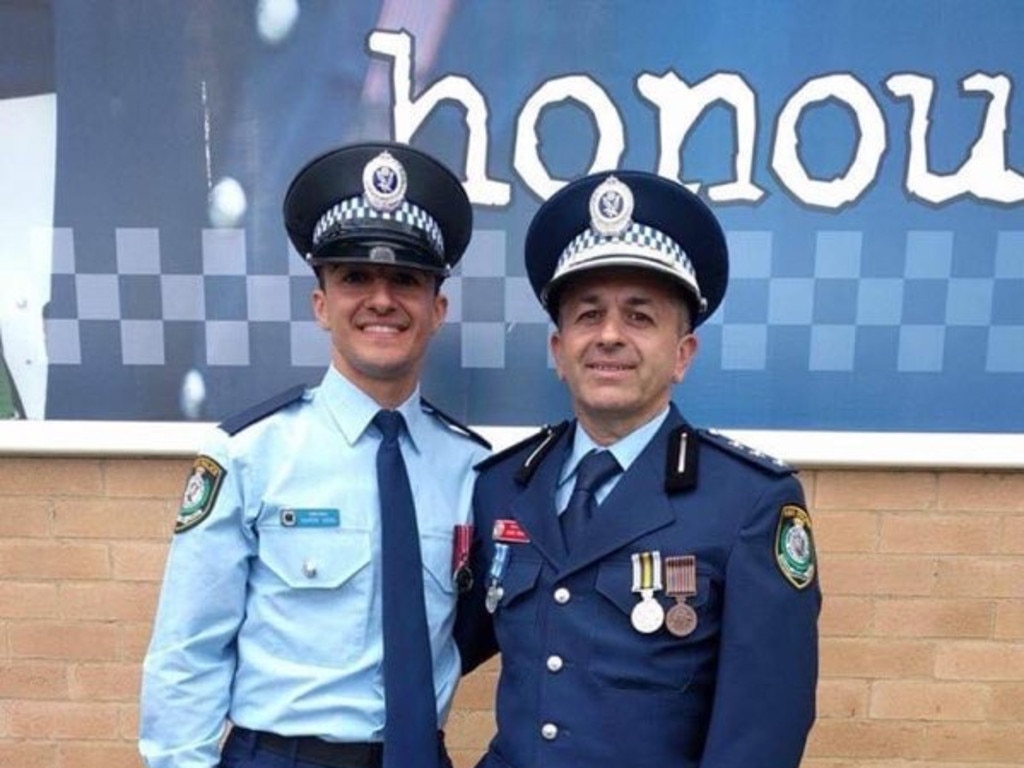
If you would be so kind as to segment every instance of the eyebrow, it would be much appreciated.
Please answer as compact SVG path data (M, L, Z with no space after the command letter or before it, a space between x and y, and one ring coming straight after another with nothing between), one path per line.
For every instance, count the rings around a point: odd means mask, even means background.
M640 295L642 296L630 296L625 299L624 303L629 307L639 307L652 305L655 301L652 297ZM575 302L580 304L595 305L604 303L600 297L594 293L586 293L576 297Z

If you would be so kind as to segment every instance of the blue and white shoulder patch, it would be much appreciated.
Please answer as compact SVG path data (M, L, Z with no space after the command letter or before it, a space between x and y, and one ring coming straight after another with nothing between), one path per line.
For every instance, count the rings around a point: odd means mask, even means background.
M488 450L491 450L492 446L485 438L439 409L435 406L425 399L421 398L421 407L423 411L435 417L440 421L450 430L479 444Z
M218 426L223 431L229 435L234 435L246 428L302 398L307 390L306 385L297 385L222 421Z
M701 429L698 433L703 440L771 474L782 476L795 473L796 469L781 460L726 436L717 430L707 429Z

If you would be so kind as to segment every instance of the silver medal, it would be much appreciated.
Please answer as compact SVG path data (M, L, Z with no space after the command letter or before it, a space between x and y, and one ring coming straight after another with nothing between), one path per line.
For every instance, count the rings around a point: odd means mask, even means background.
M485 607L488 612L492 614L496 611L504 592L503 588L497 584L491 584L487 591L485 601Z
M645 590L642 600L634 607L631 613L631 622L634 629L643 634L650 634L657 631L664 624L665 613L663 608L659 602L653 598L653 594Z

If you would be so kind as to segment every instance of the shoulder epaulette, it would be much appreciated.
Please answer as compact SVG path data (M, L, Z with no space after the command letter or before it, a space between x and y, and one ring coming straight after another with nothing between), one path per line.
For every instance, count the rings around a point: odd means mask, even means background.
M273 396L241 412L226 419L219 424L219 428L229 435L234 435L261 420L303 397L307 390L306 385L297 385Z
M554 444L556 440L569 425L568 420L556 425L546 425L537 432L479 462L474 468L480 472L505 460L511 456L531 448L526 460L517 472L516 479L518 483L526 483L535 468Z
M698 431L703 440L769 473L781 476L794 473L796 469L781 460L726 436L716 430L702 429Z
M698 442L695 438L693 428L685 423L672 431L668 438L668 447L666 459L665 490L670 494L688 490L696 486L698 475L698 463L699 457Z
M457 433L472 440L490 451L492 446L485 438L439 409L435 406L425 399L421 398L421 406L423 411L436 417L445 424L448 428Z

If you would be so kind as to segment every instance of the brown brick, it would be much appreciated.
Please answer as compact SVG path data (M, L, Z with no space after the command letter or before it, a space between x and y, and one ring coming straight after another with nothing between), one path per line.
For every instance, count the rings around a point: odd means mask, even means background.
M870 598L835 595L829 594L823 601L822 611L819 620L819 629L822 635L839 637L844 636L858 636L867 635L871 631L873 616L873 602Z
M957 472L942 473L939 477L939 507L945 510L994 511L1005 512L1009 511L1024 512L1024 472L1012 472L973 473Z
M475 750L478 754L482 754L492 738L496 728L493 715L490 711L486 712L458 710L451 713L445 727L446 744L452 749L467 750Z
M857 766L866 766L874 763L862 762L866 759L893 758L911 759L920 753L925 731L924 724L895 721L818 719L808 741L806 753L809 757L858 758Z
M1006 554L1024 555L1024 516L1019 516L1009 517L1004 517L1003 524L1000 552Z
M1024 681L1024 644L1008 642L955 641L943 643L937 648L935 670L935 676L940 679L963 680Z
M875 602L874 633L879 636L957 638L971 637L984 638L991 636L995 613L995 605L992 601L982 600L893 599L881 600Z
M69 668L69 692L71 700L86 701L135 701L140 691L141 669L140 665L107 663L108 664L75 664Z
M917 515L895 514L882 516L881 524L880 551L896 553L929 553L982 554L997 551L1000 532L1000 520L997 516L969 515L945 515L927 514Z
M110 548L114 578L119 580L159 582L162 580L169 544L163 541L123 541L111 543Z
M87 661L117 660L119 630L116 624L110 623L88 622L43 621L39 622L20 622L10 627L9 638L12 658L57 659Z
M157 600L158 585L142 582L76 582L62 585L60 603L62 615L68 618L88 620L111 620L142 621L151 619L154 614Z
M819 718L863 718L867 712L869 697L869 683L863 680L839 679L828 677L819 680L817 688L817 713Z
M981 721L985 719L990 697L990 688L986 685L966 683L941 683L913 680L877 680L871 686L869 714L870 718L904 720L938 720Z
M148 647L152 632L151 620L143 622L119 622L118 627L120 631L119 646L119 660L128 661L134 660L141 663ZM149 619L154 618L151 614Z
M878 550L879 526L879 516L872 512L850 512L833 510L814 514L814 532L815 542L820 552L825 553L839 552L848 553L872 552Z
M108 738L117 731L117 708L111 704L91 702L43 701L22 701L11 703L9 711L9 734L16 738L87 739L91 740Z
M131 539L150 539L169 541L173 527L174 513L167 501L159 500L113 499L97 497L78 497L56 500L54 511L54 530L56 536L72 538Z
M54 618L58 617L57 585L53 583L9 582L0 581L0 618L17 618L21 619L36 618Z
M938 568L938 576L935 594L945 596L967 596L982 595L992 598L1024 598L1024 558L986 557L961 558L956 556L939 559Z
M118 708L119 714L119 729L118 733L121 738L136 743L139 732L139 721L137 700L129 703L121 703Z
M105 578L111 573L109 550L105 544L89 542L60 542L29 540L0 541L0 578L47 580Z
M0 497L0 539L13 538L42 538L51 535L52 506L48 499L25 497Z
M823 638L819 642L822 674L834 678L883 678L924 677L932 675L936 650L934 643L883 638L875 639L849 639Z
M54 764L52 768L138 768L142 765L136 744L131 742L127 743L119 741L103 741L94 743L86 742L67 742L61 746L59 762Z
M993 683L991 687L992 691L992 702L990 719L998 721L1013 721L1019 723L1024 727L1024 683Z
M106 495L110 497L172 499L180 499L192 464L192 458L187 459L142 459L105 461L103 467Z
M64 665L60 663L44 662L31 662L20 660L16 662L0 664L0 699L51 699L66 696L68 691L67 677Z
M821 561L821 580L826 596L831 595L879 595L926 596L932 594L935 588L937 569L937 558L929 556L859 555L832 554Z
M0 457L0 496L38 496L100 495L103 490L100 461L93 459L33 458L14 458Z
M497 678L495 674L479 671L475 671L460 681L453 704L455 708L466 710L476 710L487 711L493 708Z
M1004 639L1024 639L1024 603L1004 600L998 602L996 609L996 616L994 637Z
M853 471L821 472L816 482L815 509L819 511L830 509L859 510L928 510L935 508L937 489L937 479L934 473L911 472Z
M40 741L22 741L0 740L0 766L8 766L12 768L53 768L57 765L58 755L58 744L52 740Z
M928 726L923 746L922 757L932 760L988 761L1017 766L1024 753L1024 730L1019 723L942 723Z

